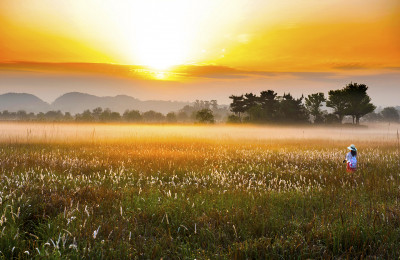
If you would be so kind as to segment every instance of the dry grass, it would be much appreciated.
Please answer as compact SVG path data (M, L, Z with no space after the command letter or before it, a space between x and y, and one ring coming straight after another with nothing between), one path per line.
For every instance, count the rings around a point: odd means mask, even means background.
M399 257L400 229L400 169L395 126L375 126L367 128L260 127L165 125L100 125L1 123L0 128L0 233L0 257L11 258L53 257L58 258L258 258L328 258L373 256L387 258ZM354 174L347 174L342 161L349 143L355 143L359 149L359 170Z

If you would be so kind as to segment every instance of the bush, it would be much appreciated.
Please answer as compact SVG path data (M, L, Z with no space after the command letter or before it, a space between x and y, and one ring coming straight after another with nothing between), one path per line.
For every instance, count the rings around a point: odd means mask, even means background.
M211 110L209 109L203 109L198 111L197 110L196 116L196 120L201 123L215 123L214 116Z

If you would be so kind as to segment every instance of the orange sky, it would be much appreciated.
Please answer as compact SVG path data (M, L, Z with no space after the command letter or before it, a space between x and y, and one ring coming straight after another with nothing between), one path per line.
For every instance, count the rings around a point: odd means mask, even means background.
M202 0L149 0L143 1L125 0L0 0L0 76L27 78L26 71L55 75L60 72L104 75L112 77L142 81L159 80L192 84L208 83L210 78L220 80L213 87L223 87L231 81L247 78L253 82L242 81L243 85L256 86L253 81L261 80L272 73L283 73L276 77L293 78L294 73L336 73L337 77L346 78L378 75L382 78L385 73L397 75L400 67L400 0L294 0L290 1L270 0ZM79 63L105 63L134 65L139 67L105 67ZM389 84L398 84L397 79ZM0 88L7 89L0 82Z
M164 58L166 66L182 64L214 64L226 66L260 70L301 71L329 70L339 66L358 66L378 68L400 66L400 2L396 0L321 0L294 1L264 0L256 1L232 0L228 1L152 0L147 1L43 0L1 0L0 5L0 61L85 62L130 64L151 66Z

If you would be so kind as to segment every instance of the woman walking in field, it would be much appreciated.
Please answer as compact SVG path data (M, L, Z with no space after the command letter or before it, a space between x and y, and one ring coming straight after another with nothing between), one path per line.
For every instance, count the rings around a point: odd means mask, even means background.
M349 153L346 154L346 159L342 162L347 163L347 167L346 168L347 172L352 173L353 173L356 171L357 165L357 150L354 144L353 144L346 148L349 150L350 150Z

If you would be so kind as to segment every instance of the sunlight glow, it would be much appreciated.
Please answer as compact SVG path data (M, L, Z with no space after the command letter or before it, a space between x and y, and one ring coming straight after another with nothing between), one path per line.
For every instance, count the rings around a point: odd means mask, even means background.
M34 0L0 0L0 51L0 61L11 61L22 60L50 62L69 62L114 63L128 65L141 65L155 71L170 72L174 65L215 65L254 70L303 71L335 70L339 68L347 68L357 62L364 67L399 67L399 16L400 5L398 0L359 0L347 1L343 0L329 1L311 0L305 1L253 0L90 0Z
M127 26L134 26L132 34L127 36L129 41L132 45L127 55L138 64L143 65L156 70L167 70L172 66L186 62L190 33L185 23L187 13L183 11L185 6L185 1L177 0L171 1L146 1L136 2L134 7L129 10L142 10L139 12L134 12L131 23ZM160 78L162 74L158 74L157 78Z

